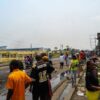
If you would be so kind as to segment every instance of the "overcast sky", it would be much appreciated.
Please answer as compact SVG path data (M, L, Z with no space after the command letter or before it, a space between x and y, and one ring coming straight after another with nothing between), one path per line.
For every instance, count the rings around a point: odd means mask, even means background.
M100 31L100 0L0 0L0 45L7 45L9 49L10 48L30 47L31 43L33 47L48 47L53 48L56 46L59 48L62 43L64 46L69 45L70 47L82 49L91 49L90 42L90 37L95 38L98 31L99 33ZM92 39L91 45L94 46L94 39Z

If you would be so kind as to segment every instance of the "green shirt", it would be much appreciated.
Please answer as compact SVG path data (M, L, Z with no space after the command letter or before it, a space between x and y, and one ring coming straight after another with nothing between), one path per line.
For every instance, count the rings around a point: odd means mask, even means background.
M71 63L71 70L77 70L79 62L76 58L75 60L72 60Z

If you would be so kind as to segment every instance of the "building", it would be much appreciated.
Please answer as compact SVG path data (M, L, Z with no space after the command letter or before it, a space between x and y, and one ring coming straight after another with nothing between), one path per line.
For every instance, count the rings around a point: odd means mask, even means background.
M24 57L28 55L34 56L34 55L44 52L46 52L51 49L47 48L22 48L10 49L4 48L6 49L0 49L0 62L7 62L12 60L13 59L24 60Z

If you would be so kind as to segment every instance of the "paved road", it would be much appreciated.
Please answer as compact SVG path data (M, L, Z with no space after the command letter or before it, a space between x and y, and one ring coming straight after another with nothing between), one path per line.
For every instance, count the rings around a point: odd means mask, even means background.
M3 87L4 88L5 83L8 75L9 74L9 70L8 66L3 67L5 68L0 68L0 91Z

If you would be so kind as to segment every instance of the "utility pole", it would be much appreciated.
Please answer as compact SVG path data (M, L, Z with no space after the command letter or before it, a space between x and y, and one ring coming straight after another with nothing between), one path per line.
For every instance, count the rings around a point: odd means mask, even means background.
M97 38L98 42L97 47L97 52L100 57L100 33L97 33Z
M32 44L30 44L30 49L32 52Z
M32 54L32 44L31 42L30 46L31 56Z
M96 49L96 42L97 38L93 35L90 35L90 46L92 50L95 49Z

